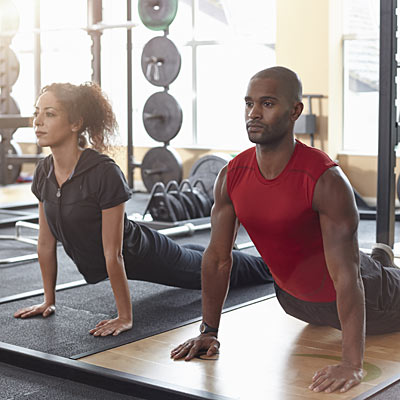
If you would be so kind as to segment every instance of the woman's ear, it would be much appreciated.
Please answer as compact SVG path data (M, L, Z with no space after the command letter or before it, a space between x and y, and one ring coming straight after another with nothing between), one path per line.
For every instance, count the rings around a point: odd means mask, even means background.
M71 125L71 128L73 132L81 132L82 127L83 123L83 119L81 118L75 122Z

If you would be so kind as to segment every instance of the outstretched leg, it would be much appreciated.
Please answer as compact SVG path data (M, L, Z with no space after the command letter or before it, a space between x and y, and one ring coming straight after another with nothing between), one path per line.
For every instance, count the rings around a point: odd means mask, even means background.
M124 247L124 259L128 279L142 280L177 287L192 289L201 289L201 264L204 247L195 244L181 245L156 231L145 226L140 226L140 240L130 248ZM238 287L265 283L273 281L268 269L261 257L255 257L239 251L233 251L233 263L231 277L231 287Z

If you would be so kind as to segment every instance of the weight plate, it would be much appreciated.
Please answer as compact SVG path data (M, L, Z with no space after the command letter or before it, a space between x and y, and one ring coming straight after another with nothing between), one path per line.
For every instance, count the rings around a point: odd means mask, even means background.
M198 209L192 199L190 195L186 192L180 192L180 195L187 210L189 214L190 219L193 219L201 217L200 213Z
M149 212L152 217L154 221L173 222L177 220L175 213L171 204L169 203L171 206L169 208L166 200L166 193L154 193L153 197L152 197L148 207Z
M179 187L180 192L183 197L189 199L191 203L193 206L194 213L192 218L201 218L205 216L203 211L204 207L201 200L200 200L194 192L193 188L189 180L187 179L183 179Z
M22 166L21 164L8 164L7 167L5 180L5 184L11 184L15 183L20 175L21 170ZM19 146L16 142L12 141L10 143L10 147L6 150L6 154L22 155L22 152ZM0 142L0 152L2 151L1 147L3 143L4 142ZM1 164L0 168L2 168Z
M150 192L154 184L158 182L162 182L165 184L172 180L181 181L182 177L182 161L178 153L172 148L168 146L156 147L149 150L145 155L141 164L141 176L146 189Z
M175 80L180 71L181 63L181 56L173 42L165 37L159 36L152 39L145 45L142 53L141 62L142 70L144 75L149 82L156 86L161 86L166 87Z
M20 19L18 10L15 5L11 0L0 0L0 37L13 37L17 32L19 28Z
M20 115L20 109L17 103L11 96L7 96L6 98L1 98L0 96L0 115L13 114ZM10 138L11 138L13 134L16 130L18 128L3 128L5 129L0 129L0 135L4 135Z
M143 114L143 121L146 131L154 140L165 143L170 141L179 133L182 123L182 111L180 106L173 96L172 96L166 92L158 92L151 95L144 105Z
M204 183L206 193L213 203L214 200L213 195L213 189L215 181L219 172L232 158L232 157L227 154L223 153L215 153L217 154L206 155L202 157L194 163L190 171L189 175L189 179L192 184L199 179Z
M149 29L157 31L162 30L166 30L175 18L177 12L178 4L178 0L139 0L138 5L138 10L140 18L144 25Z
M18 78L20 70L20 65L16 55L13 50L8 47L0 48L0 88L6 87L10 88L14 85Z
M185 220L190 219L190 217L187 210L185 206L181 200L179 199L181 199L178 193L174 191L167 193L167 195L174 210L177 220Z
M193 193L195 194L199 201L201 205L203 213L205 217L210 216L211 212L212 204L207 194L200 190L196 187L193 188Z
M194 218L201 218L205 216L204 213L203 208L204 208L202 203L200 199L197 197L195 193L191 191L186 190L182 192L186 195L186 196L190 198L196 210L196 217Z

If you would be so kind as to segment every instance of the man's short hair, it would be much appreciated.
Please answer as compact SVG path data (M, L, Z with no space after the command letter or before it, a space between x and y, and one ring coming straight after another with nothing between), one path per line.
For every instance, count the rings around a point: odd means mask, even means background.
M302 84L300 79L297 74L293 71L285 67L279 66L268 68L257 72L250 80L257 79L273 79L279 81L283 86L288 100L296 102L300 102L302 99Z

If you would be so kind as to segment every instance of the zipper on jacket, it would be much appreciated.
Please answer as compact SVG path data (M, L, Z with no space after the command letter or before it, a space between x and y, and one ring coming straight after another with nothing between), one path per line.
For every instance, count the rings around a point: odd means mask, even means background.
M59 187L57 188L56 197L59 198L61 197L61 188Z

